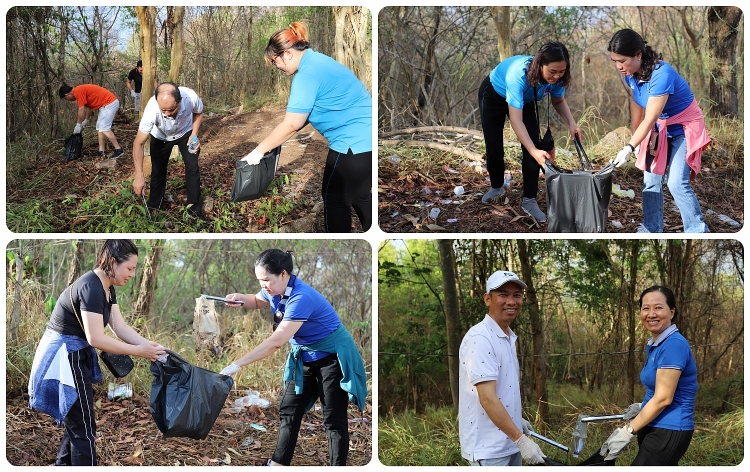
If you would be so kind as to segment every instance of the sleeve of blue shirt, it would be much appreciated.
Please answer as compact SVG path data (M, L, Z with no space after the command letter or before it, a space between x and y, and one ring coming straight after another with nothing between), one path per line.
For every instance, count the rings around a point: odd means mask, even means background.
M298 72L293 79L289 99L287 106L287 112L294 113L311 113L317 97L320 84L316 78L309 74Z
M287 302L285 310L284 319L292 321L308 321L313 312L313 303L309 302L305 303L305 298L304 294L293 294Z
M675 94L673 73L677 73L670 67L659 67L654 70L649 81L649 97L657 97L665 95Z
M682 371L685 369L690 358L690 349L686 342L678 337L670 337L664 341L664 344L660 350L659 354L655 360L656 369L676 369Z
M525 75L525 64L519 61L518 66L514 64L514 67L509 68L505 78L506 92L506 100L509 106L519 109L523 109L524 105L524 92L528 85Z

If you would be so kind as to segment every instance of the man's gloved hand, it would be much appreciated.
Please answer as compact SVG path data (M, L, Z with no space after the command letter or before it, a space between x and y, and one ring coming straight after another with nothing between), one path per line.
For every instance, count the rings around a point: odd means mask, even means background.
M620 167L627 163L633 151L632 151L630 146L626 145L621 151L619 151L616 157L613 161L616 167Z
M137 96L137 92L136 94L135 90L131 89L130 92L130 94L132 98L136 98Z
M251 165L255 165L259 164L264 155L255 149L250 153L241 159L241 160L246 162Z
M86 127L88 123L88 119L84 119L81 124L82 129Z
M636 417L639 413L642 407L642 403L632 403L623 413L623 421L629 421Z
M233 376L240 370L240 366L234 363L231 363L231 364L224 368L219 374Z
M519 449L521 453L523 460L525 460L527 464L532 465L544 463L545 456L537 444L535 443L524 434L517 440L514 442Z
M73 134L80 134L83 128L81 123L77 123L74 129Z
M627 431L627 425L615 430L609 437L602 446L600 450L600 455L606 459L604 460L612 460L619 456L621 452L629 443L634 435Z
M524 419L521 419L522 429L523 434L529 434L530 432L534 432L533 428L531 424L531 423Z

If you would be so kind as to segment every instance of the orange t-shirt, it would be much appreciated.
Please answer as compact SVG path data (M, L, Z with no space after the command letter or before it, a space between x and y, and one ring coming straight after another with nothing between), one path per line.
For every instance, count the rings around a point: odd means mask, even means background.
M83 84L73 88L73 93L79 107L85 106L90 108L96 110L111 103L118 98L110 91L100 86L92 84Z

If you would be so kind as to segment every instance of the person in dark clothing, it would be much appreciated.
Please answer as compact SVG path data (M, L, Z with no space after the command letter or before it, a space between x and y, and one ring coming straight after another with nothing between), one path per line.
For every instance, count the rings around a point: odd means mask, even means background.
M142 76L143 70L142 61L138 60L135 68L128 73L126 84L127 87L130 92L131 96L134 100L134 111L139 114L142 85Z

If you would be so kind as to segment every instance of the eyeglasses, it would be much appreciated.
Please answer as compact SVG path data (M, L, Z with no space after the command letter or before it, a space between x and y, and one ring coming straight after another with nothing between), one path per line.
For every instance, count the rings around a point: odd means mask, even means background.
M282 53L279 54L273 57L275 58L271 59L271 62L275 68L279 69L279 67L276 62L277 59L283 55L283 50Z

